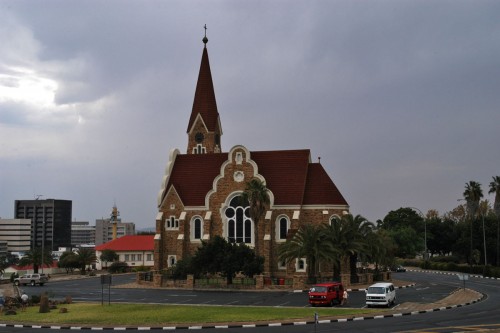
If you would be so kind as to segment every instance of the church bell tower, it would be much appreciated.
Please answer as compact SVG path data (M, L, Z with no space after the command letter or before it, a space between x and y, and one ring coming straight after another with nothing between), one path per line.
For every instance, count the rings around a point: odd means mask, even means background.
M188 140L187 154L221 153L221 141L222 131L215 95L211 73L207 49L206 24L205 26L205 35L203 39L204 46L202 56L199 74L197 83L195 93L192 111L187 128Z

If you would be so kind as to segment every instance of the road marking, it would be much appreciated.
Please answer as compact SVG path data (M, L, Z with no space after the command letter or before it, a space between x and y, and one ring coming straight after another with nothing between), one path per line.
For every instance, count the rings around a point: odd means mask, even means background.
M290 303L291 302L284 302L286 303L282 303L275 306L273 307L279 307L284 306Z
M425 287L423 288L418 288L414 289L417 290L417 291L429 289L429 287Z

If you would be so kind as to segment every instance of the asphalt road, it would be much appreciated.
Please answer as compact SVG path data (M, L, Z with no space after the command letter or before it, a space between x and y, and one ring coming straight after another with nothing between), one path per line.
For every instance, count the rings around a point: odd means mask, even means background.
M134 281L135 275L125 275L113 276L112 288L101 284L100 278L87 278L78 280L60 281L53 281L41 287L37 286L33 287L29 286L21 287L29 294L39 294L44 291L48 292L52 299L63 299L67 295L71 295L73 301L114 302L143 303L174 304L236 305L241 306L274 306L309 307L307 293L302 293L283 291L258 292L238 291L204 291L182 290L148 289L131 289L119 288L120 284L128 283ZM397 302L417 302L428 303L444 298L457 286L422 280L417 287L397 290ZM348 307L361 308L365 306L365 292L350 292ZM394 278L405 278L411 276L406 273L397 273ZM425 292L431 290L433 292Z
M279 292L235 292L141 289L129 289L119 288L119 284L133 281L136 276L130 275L113 276L113 284L116 288L103 288L99 278L88 278L80 280L60 281L53 281L42 287L22 287L29 294L38 294L46 290L52 299L63 298L67 295L71 295L74 301L101 301L122 302L155 303L162 304L192 304L286 306L307 307L307 293ZM484 301L465 307L430 313L411 316L327 324L296 326L246 328L225 328L223 332L332 332L336 331L351 332L388 332L415 331L444 332L465 331L462 326L481 325L496 325L500 328L500 310L496 301L500 293L500 281L472 278L467 283L467 287L483 292L488 296ZM415 287L397 290L397 302L432 302L446 296L453 290L463 285L456 276L411 272L395 274L394 278L417 282ZM349 307L364 307L364 292L350 292ZM29 332L34 329L0 327L0 332ZM220 329L206 329L205 332L221 332ZM36 329L36 332L52 332L48 329Z

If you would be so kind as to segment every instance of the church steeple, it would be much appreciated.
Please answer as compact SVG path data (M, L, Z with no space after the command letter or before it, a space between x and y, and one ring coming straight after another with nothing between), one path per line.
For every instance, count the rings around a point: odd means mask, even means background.
M205 26L205 35L203 39L204 46L202 56L199 74L194 99L193 106L187 129L188 139L187 154L202 153L217 153L221 151L220 137L222 132L212 79L207 49L206 45L208 41L206 34L206 24Z

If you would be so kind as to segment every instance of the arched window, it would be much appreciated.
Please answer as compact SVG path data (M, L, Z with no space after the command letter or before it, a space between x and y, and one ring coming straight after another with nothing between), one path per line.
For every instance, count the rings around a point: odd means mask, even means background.
M165 228L166 230L171 229L178 229L179 227L179 219L178 219L174 216L170 216L165 222Z
M237 196L230 200L229 206L225 211L225 216L227 219L227 236L229 242L253 244L253 223L249 215L249 204L243 204L242 201L243 201L241 196Z
M304 258L297 258L296 261L296 272L305 272L307 268L306 259Z
M203 237L203 221L201 217L200 216L196 216L194 217L193 217L190 224L190 228L191 240L194 241L201 240Z
M177 260L176 259L176 255L169 255L168 258L168 267L172 267L176 264Z
M329 222L330 225L332 225L332 223L336 221L340 221L341 220L340 216L339 216L335 214L331 216Z
M276 241L279 242L286 241L286 240L290 226L290 221L287 216L279 216L276 223Z

